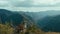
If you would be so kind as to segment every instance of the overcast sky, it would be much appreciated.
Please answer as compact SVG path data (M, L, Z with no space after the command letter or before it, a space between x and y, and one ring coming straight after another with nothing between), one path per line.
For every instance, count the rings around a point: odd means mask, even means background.
M12 10L21 10L19 9L24 10L30 10L30 9L34 11L35 10L59 10L60 8L60 0L0 0L0 8L2 8Z

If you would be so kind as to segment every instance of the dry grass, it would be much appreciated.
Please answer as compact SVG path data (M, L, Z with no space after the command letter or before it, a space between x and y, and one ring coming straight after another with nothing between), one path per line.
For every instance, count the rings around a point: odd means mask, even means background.
M13 34L14 33L14 29L7 24L8 25L4 25L0 24L0 34Z
M43 31L35 26L36 25L34 25L30 27L30 31L29 29L27 30L31 33L29 34L44 34L44 31Z
M14 34L14 30L15 32L14 28L13 28L8 24L5 25L1 24L0 25L0 34ZM30 29L32 30L28 30L29 32L29 34L43 34L43 31L42 30L33 28L34 26Z
M60 32L47 32L44 34L60 34Z
M14 34L14 28L13 28L9 25L8 24L4 25L0 24L0 34ZM34 26L30 29L32 30L28 30L30 34L60 34L60 31L59 33L57 32L43 32L42 30L33 28Z

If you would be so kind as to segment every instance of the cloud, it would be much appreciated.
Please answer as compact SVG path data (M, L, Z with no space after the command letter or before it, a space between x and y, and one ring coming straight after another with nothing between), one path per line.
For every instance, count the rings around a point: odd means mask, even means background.
M53 0L33 0L33 4L35 5L46 4L55 4L55 1Z
M55 9L56 10L56 9L59 10L60 9L60 0L0 0L0 8L8 9L8 10L16 10L17 11L18 10L19 11L19 10L23 10L23 11L40 11L40 10L45 10L45 9L48 10L48 9L51 9L51 10L53 9L53 10ZM32 7L35 7L35 8L32 8ZM54 8L54 7L57 7L57 8ZM37 7L39 7L38 9ZM52 8L50 8L51 6ZM46 8L43 8L46 7ZM19 7L19 8L18 8ZM30 7L31 7L31 8ZM42 7L42 8L41 8ZM48 7L49 7L49 8Z
M32 6L32 4L30 0L15 0L17 1L13 0L10 0L11 4L17 7L28 7Z
M60 0L0 0L0 7L8 7L6 6L11 7L55 7L53 6L57 7L55 6L60 6L59 3L60 5Z
M0 7L3 7L8 5L8 3L9 2L5 1L0 0Z
M60 3L60 0L33 0L33 2L32 5L36 5L36 6L43 6L43 7L48 7L48 6L51 6L51 7L58 6L57 4ZM60 5L59 6L60 6Z

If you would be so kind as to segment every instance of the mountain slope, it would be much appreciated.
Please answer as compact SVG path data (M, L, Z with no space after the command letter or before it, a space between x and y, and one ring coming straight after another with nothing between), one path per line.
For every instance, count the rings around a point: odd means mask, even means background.
M12 20L12 24L17 23L15 24L16 26L18 22L19 24L23 19L23 17L19 14L8 10L2 9L0 9L0 23L5 24L5 22L9 22L9 24Z
M32 19L36 22L40 19L42 19L47 16L53 16L60 15L60 11L48 10L49 11L45 11L35 12L24 12L25 14L31 17L32 17Z
M54 17L48 16L50 17L46 17L38 22L38 24L42 30L47 31L59 32L60 32L60 15L56 15L58 16L52 16Z

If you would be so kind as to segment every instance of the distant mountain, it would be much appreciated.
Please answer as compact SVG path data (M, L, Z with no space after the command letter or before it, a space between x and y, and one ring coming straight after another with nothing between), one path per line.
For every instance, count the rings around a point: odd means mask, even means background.
M19 14L13 14L11 15L7 18L8 23L9 22L12 22L13 25L16 26L20 24L23 20L24 17Z
M24 12L19 12L15 11L15 12L8 10L4 9L0 9L0 23L5 24L6 22L11 23L15 26L19 25L24 19L23 20L24 17L25 15L25 17L30 18L28 19L32 21L32 17L31 17L28 15L24 14ZM22 16L23 14L24 16Z
M11 11L3 9L0 9L0 22L6 23L5 22L8 16L9 16L13 13Z
M43 18L43 19L38 21L38 24L40 28L44 31L51 31L56 32L60 32L60 15L55 16L51 17L51 16Z
M21 15L27 16L25 17L30 18L28 19L34 22L34 24L35 24L43 30L46 31L59 31L60 33L60 26L59 28L60 24L60 11L56 11L52 10L47 11L35 12L16 12L18 11L14 12L9 10L1 9L0 10L0 24L2 22L4 25L6 21L7 22L11 23L15 26L19 24L23 21L23 16Z
M0 9L0 23L5 24L5 22L10 22L8 23L12 22L13 25L16 25L20 23L21 21L22 23L23 17L19 14L8 10L2 9Z
M43 12L41 11L41 12L25 12L26 15L31 16L32 18L36 22L36 25L42 29L42 30L44 30L44 31L55 31L58 32L58 30L60 31L60 30L58 29L60 25L58 26L60 17L58 18L57 16L60 16L60 11L48 10L48 11L43 11ZM57 27L55 28L56 25ZM54 27L55 29L53 29ZM55 20L55 19L57 19ZM56 18L55 18L56 17ZM57 22L57 23L56 23ZM56 24L55 23L56 23ZM57 30L58 29L58 30Z
M47 16L53 16L60 15L60 11L48 10L49 11L45 11L35 12L25 12L25 14L33 18L33 19L36 23L39 19L42 19Z

